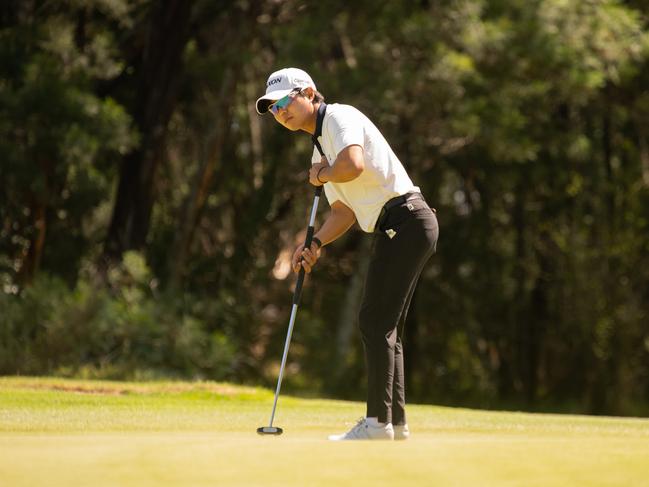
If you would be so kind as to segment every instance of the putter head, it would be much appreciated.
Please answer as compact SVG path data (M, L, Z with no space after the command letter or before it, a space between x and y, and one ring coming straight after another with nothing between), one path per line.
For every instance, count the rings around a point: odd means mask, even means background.
M261 427L257 429L257 433L260 435L275 435L277 436L282 434L283 432L282 428L276 427L267 426L265 427Z

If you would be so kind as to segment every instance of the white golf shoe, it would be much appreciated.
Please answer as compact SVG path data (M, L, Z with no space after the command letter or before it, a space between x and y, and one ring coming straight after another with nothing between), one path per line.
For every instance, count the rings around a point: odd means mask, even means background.
M410 436L410 432L407 424L403 424L405 425L395 425L393 426L394 434L394 439L397 440L407 440Z
M383 426L373 426L367 423L366 418L361 418L354 427L346 433L339 435L330 435L328 439L333 441L354 440L394 440L394 431L391 423L388 423Z

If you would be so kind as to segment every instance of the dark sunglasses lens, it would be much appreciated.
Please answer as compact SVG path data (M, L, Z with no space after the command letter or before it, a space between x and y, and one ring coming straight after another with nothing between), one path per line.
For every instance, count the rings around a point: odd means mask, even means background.
M282 109L289 105L292 99L291 95L289 94L277 101L272 105L268 108L273 114L277 114L279 109Z
M275 106L278 108L284 108L289 104L291 99L289 95L286 96L276 102Z

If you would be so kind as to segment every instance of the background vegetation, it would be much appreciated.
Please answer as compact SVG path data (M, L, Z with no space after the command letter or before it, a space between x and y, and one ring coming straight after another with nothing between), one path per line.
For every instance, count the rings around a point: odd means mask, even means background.
M205 378L259 384L274 383L286 329L293 279L287 268L288 255L306 222L311 193L306 176L311 150L309 137L290 134L254 112L254 100L263 92L267 74L281 66L299 66L309 71L328 101L355 104L379 126L437 213L442 227L438 251L424 272L405 329L408 388L411 401L616 414L646 414L649 407L649 4L646 0L277 1L159 0L6 0L0 8L0 374L45 374L102 378ZM347 398L363 398L364 364L355 322L371 238L356 229L330 247L307 285L294 336L286 384L289 389Z

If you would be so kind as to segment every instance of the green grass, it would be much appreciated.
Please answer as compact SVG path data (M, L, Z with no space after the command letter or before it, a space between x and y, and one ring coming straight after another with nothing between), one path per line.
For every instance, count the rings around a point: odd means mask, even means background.
M493 412L417 405L409 406L409 421L413 436L408 442L329 442L326 435L341 432L363 413L362 403L280 397L276 424L286 430L282 437L259 437L254 431L268 422L273 396L271 391L214 383L130 383L27 378L0 378L0 485L9 487L36 486L115 486L136 487L199 486L450 486L649 486L649 420L600 417Z

